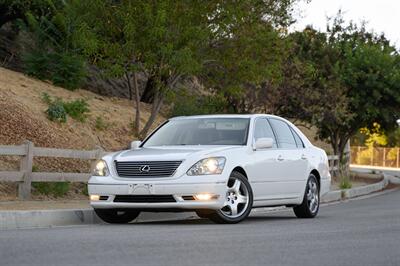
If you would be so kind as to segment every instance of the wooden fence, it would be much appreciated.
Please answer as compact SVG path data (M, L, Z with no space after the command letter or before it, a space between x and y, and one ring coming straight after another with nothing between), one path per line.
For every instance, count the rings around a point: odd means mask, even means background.
M5 181L18 182L18 197L22 200L30 199L31 195L31 186L32 182L61 182L65 181L76 182L87 182L90 176L90 173L74 173L52 172L32 172L33 162L33 157L73 158L71 159L95 160L100 158L106 153L101 149L99 149L88 151L65 149L45 148L35 147L33 143L28 140L21 145L17 146L10 146L0 145L0 156L21 156L19 171L0 171L0 181ZM331 172L333 173L338 170L338 156L328 156Z
M0 155L17 156L21 156L19 171L0 171L0 181L4 181L19 182L18 187L18 197L22 200L30 199L31 195L31 183L39 181L42 182L60 182L64 181L79 182L87 182L90 175L90 173L74 173L52 172L32 172L33 160L34 156L41 157L66 158L89 160L94 160L100 158L105 152L101 149L86 151L67 149L43 148L35 147L33 143L28 140L19 146L8 146L0 145Z
M338 175L339 167L339 156L337 155L329 155L328 158L329 166L329 170L332 176L334 176Z

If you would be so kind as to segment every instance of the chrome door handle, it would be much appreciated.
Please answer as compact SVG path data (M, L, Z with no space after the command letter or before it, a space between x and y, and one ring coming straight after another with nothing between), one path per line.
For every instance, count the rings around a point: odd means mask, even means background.
M284 159L282 155L279 155L277 158L278 161L283 161Z
M304 154L302 154L301 157L302 160L306 160L307 158L308 157Z

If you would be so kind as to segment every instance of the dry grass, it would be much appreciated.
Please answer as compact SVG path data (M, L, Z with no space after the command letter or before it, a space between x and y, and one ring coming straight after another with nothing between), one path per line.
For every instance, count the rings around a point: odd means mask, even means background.
M126 148L134 138L132 124L135 117L135 111L133 102L126 99L104 97L85 90L70 91L4 68L0 68L0 145L19 145L25 140L31 140L36 146L43 147L82 149L90 150L99 146L108 151L114 151ZM89 103L90 112L86 122L82 123L74 120L69 117L66 123L51 122L46 118L45 110L49 107L42 100L43 93L47 93L52 97L59 97L66 101L78 99L84 99ZM87 171L88 164L74 160L37 158L35 164L40 170L61 171ZM13 158L2 156L0 160L0 170L6 170L18 169L18 162ZM9 199L7 191L15 197L15 188L11 185L2 183L0 187L0 197ZM142 127L149 116L150 105L141 104ZM106 130L96 130L96 120L99 116L108 125ZM155 127L165 119L161 116L156 119Z
M85 90L70 91L29 77L17 72L0 68L0 144L19 144L26 139L34 141L37 146L64 148L91 149L100 146L107 150L117 150L125 147L134 138L131 125L134 118L134 103L126 99L104 97ZM87 122L82 123L69 118L66 124L53 123L47 119L44 113L48 106L41 100L43 93L46 93L53 97L59 97L65 100L86 99L91 109ZM107 130L100 131L95 128L96 117L101 117L109 126ZM142 104L142 126L149 116L150 105ZM162 123L163 118L159 117L156 121L155 125Z

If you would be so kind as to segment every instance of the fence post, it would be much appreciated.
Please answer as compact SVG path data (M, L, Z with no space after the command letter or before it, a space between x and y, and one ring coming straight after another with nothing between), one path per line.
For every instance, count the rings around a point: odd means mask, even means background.
M387 166L385 165L386 157L386 153L385 155L386 151L386 149L384 146L383 151L383 167Z
M371 156L371 164L369 165L373 166L374 152L374 147L372 147Z
M18 196L20 200L27 200L31 198L31 188L32 176L33 156L33 152L34 144L30 141L25 141L24 143L26 147L26 154L21 160L20 167L20 171L24 172L23 181L24 182L19 183L18 188Z
M103 148L100 146L96 146L96 159L98 159L96 160L101 159L102 156L104 152Z
M397 168L399 168L400 166L399 161L400 163L400 148L397 148Z

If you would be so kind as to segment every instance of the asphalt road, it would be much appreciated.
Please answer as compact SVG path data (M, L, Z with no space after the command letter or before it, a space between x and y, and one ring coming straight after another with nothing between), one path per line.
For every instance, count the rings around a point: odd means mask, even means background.
M371 265L375 266L400 265L400 190L370 198L321 207L319 218L306 220L296 219L290 210L264 214L254 214L241 224L233 225L217 225L204 220L197 220L121 225L100 225L39 229L0 231L0 266L13 265L335 265Z

